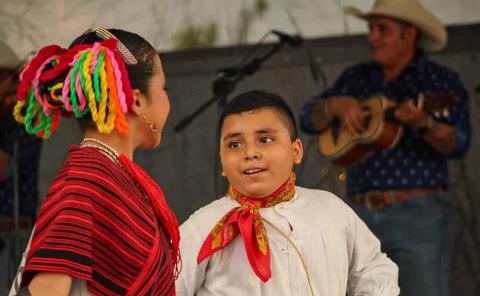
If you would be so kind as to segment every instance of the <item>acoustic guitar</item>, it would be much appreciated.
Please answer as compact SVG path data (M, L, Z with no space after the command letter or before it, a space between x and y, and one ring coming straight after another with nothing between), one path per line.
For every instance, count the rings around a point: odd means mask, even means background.
M361 107L367 115L365 119L364 130L360 133L352 134L347 131L342 129L338 118L335 118L328 128L319 135L319 149L321 154L341 165L347 166L355 163L363 159L376 150L391 149L395 147L401 138L403 131L403 127L394 117L394 108L389 107L387 99L382 96L375 96L360 102ZM448 117L448 111L447 107L458 99L454 94L445 94L427 97L416 103L418 108L419 107L435 118L444 117Z

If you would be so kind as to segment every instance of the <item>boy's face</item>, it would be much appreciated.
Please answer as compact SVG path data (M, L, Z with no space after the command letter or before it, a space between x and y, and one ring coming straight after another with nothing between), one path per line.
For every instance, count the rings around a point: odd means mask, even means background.
M294 164L300 164L303 154L302 142L298 138L292 142L289 131L280 117L281 115L272 108L262 108L256 110L230 115L225 118L220 137L220 153L223 169L223 173L232 185L241 193L252 198L259 198L267 196L275 191L289 178Z

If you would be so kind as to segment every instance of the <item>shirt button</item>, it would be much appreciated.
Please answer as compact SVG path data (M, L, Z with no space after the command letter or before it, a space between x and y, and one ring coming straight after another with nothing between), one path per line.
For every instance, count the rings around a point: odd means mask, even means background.
M301 285L300 282L297 282L293 285L297 288L300 288Z

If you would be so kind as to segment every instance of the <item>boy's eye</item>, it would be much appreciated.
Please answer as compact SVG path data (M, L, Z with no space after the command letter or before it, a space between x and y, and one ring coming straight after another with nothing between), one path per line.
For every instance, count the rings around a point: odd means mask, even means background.
M274 140L270 137L262 137L260 140L261 143L269 143L273 141Z
M228 146L230 148L236 149L241 147L241 143L237 141L233 141L229 143Z

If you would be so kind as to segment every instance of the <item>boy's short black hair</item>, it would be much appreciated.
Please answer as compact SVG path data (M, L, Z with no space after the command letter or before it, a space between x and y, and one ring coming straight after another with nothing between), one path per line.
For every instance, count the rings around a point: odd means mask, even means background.
M275 93L268 92L261 90L254 90L246 92L240 94L227 103L220 116L218 128L218 135L220 136L226 116L264 108L270 108L277 112L289 131L292 141L298 138L298 132L294 115L289 107L281 96Z

